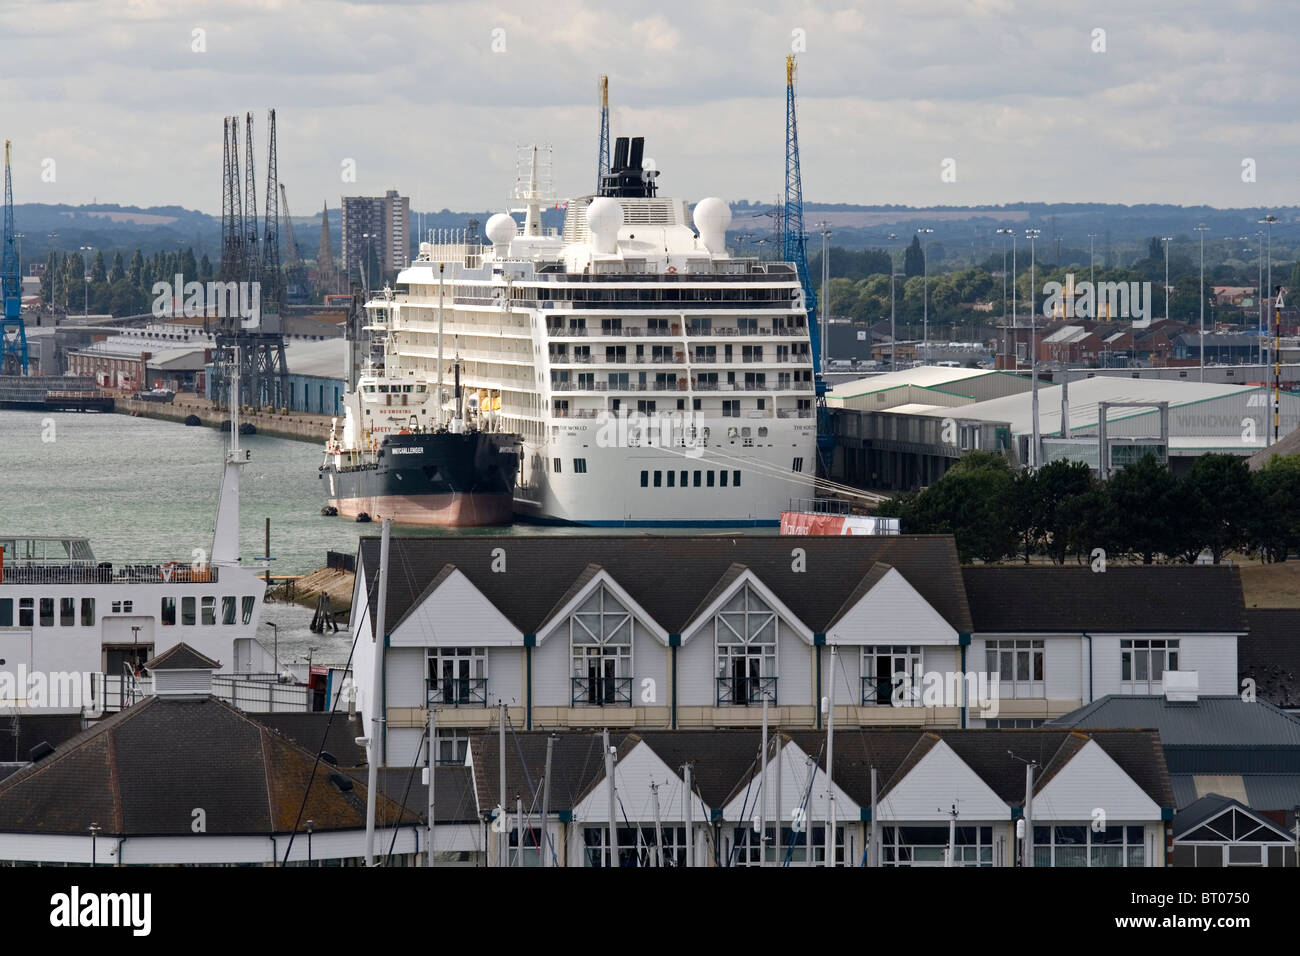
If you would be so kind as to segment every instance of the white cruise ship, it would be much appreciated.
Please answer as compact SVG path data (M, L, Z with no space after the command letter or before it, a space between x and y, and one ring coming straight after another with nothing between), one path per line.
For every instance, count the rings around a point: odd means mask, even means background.
M774 526L792 498L811 497L815 472L816 425L812 360L804 295L793 265L730 256L724 240L731 212L720 198L703 198L691 212L685 202L658 196L654 161L643 161L643 139L620 138L599 195L569 201L562 233L543 233L536 147L515 191L525 220L501 212L486 223L487 244L421 243L418 260L399 273L397 295L368 302L372 324L389 334L388 373L429 382L438 379L439 332L444 333L443 382L450 381L457 360L470 395L493 417L492 427L523 436L521 479L516 491L516 514L527 520L599 526Z

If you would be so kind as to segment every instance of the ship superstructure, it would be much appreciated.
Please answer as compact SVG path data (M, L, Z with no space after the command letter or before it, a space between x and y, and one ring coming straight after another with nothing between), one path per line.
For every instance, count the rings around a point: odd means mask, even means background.
M397 294L368 302L372 324L387 336L386 376L413 383L450 381L455 363L462 369L462 384L493 428L522 435L523 452L515 512L530 519L591 525L704 526L775 525L791 497L810 497L815 471L815 399L808 321L799 278L791 264L733 257L724 243L731 212L721 199L705 198L694 206L658 195L657 171L640 138L618 138L611 170L598 194L570 200L561 232L542 229L544 150L530 147L516 192L524 222L505 212L488 219L485 244L421 243L418 260L399 273Z

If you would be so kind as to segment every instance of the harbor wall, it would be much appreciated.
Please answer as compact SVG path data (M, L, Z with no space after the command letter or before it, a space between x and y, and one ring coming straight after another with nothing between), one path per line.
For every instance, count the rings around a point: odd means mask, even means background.
M173 403L154 402L124 398L117 398L115 409L117 413L183 423L188 416L196 415L204 426L216 428L229 417L228 412L217 409L208 401L187 396L184 400L179 395ZM254 425L260 434L321 444L329 437L330 417L300 413L280 414L246 410L241 412L240 420Z

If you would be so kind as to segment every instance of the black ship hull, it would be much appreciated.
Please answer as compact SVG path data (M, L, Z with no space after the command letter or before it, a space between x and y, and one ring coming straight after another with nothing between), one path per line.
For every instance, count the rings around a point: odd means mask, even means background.
M449 432L400 434L384 437L377 455L330 457L320 471L330 505L349 518L365 514L375 521L390 518L397 523L449 527L507 525L512 521L514 491L520 458L518 436L474 431L457 434Z

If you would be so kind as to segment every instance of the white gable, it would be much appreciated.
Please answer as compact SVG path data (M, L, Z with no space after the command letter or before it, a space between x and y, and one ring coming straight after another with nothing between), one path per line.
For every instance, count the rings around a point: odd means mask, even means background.
M581 606L601 586L606 587L611 593L647 631L653 634L664 646L668 646L668 632L643 609L617 582L603 567L582 589L541 627L537 635L537 642L539 646L551 635L562 628L571 614Z
M777 617L809 645L813 644L813 631L793 613L750 569L746 568L714 601L684 627L682 635L683 644L687 643L699 632L709 630L708 625L729 600L747 585L751 586L761 599L769 605Z
M899 783L887 792L878 802L880 819L888 822L923 821L947 822L952 806L956 804L959 826L965 821L997 821L1010 819L1010 808L943 740L939 740Z
M634 824L652 824L655 818L652 783L658 785L659 818L662 823L685 822L685 783L676 771L669 767L645 742L641 740L615 766L617 812L620 824L625 820ZM608 790L603 772L599 782L573 809L573 821L584 823L608 823ZM711 811L695 794L692 816L695 824L708 823Z
M811 761L809 755L794 743L786 741L781 753L781 774L778 788L775 754L769 759L767 769L767 797L764 803L769 824L776 818L779 803L780 819L785 826L794 819L796 808L802 808L804 820L812 820L814 825L828 817L827 779L824 769ZM724 819L732 822L753 821L760 812L761 777L755 776L750 786L742 789L723 810ZM860 817L860 805L853 800L832 780L835 794L835 807L837 822L856 822Z
M1034 796L1031 813L1034 820L1091 821L1097 809L1103 810L1108 821L1160 820L1161 809L1115 762L1093 738Z
M915 589L897 569L891 568L851 609L832 626L827 635L828 642L861 645L869 644L956 645L960 636L951 626Z
M476 646L523 646L523 635L469 580L459 569L454 569L424 601L411 610L397 628L390 631L390 647Z

